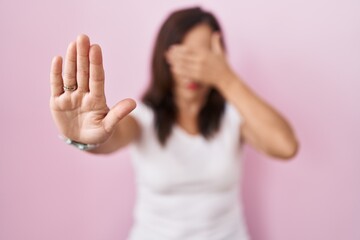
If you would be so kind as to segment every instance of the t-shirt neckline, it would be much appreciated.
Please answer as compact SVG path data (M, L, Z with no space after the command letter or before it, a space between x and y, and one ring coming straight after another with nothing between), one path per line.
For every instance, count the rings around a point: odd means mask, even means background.
M176 131L185 137L191 139L202 139L202 135L200 133L194 134L189 133L184 129L182 127L175 123L173 127L175 131Z

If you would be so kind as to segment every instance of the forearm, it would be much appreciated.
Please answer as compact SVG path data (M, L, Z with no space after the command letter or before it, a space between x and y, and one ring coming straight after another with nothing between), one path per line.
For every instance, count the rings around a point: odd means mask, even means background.
M289 123L273 108L253 92L244 82L244 81L234 74L230 74L217 84L217 88L227 100L234 105L243 117L248 129L253 132L252 136L255 138L258 145L263 151L271 155L290 155L284 153L296 151L297 143L292 129Z

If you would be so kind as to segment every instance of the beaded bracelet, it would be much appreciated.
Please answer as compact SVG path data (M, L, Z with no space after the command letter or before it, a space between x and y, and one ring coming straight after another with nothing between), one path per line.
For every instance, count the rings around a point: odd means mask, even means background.
M99 144L86 144L75 141L60 135L59 134L59 139L60 137L63 141L69 145L71 145L79 149L84 151L91 150L101 145Z

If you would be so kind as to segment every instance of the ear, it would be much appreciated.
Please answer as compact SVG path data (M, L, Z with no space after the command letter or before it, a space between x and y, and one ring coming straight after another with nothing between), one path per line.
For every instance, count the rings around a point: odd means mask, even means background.
M212 51L216 54L221 54L222 56L224 52L223 49L221 42L221 34L218 32L214 32L211 37L211 47Z

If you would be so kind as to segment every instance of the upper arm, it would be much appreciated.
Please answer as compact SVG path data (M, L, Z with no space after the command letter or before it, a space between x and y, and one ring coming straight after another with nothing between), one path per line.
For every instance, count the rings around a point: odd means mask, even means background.
M245 142L249 144L257 150L262 152L265 153L264 149L260 142L254 133L246 122L243 122L240 129L240 141L241 143L245 143Z
M267 155L278 158L284 159L288 159L293 157L296 153L298 146L296 140L289 140L282 137L278 137L274 136L267 145L262 140L261 142L261 137L257 136L255 131L252 130L245 122L242 126L240 135L241 137L241 142L245 142L249 144L257 150ZM270 143L278 147L270 148Z

